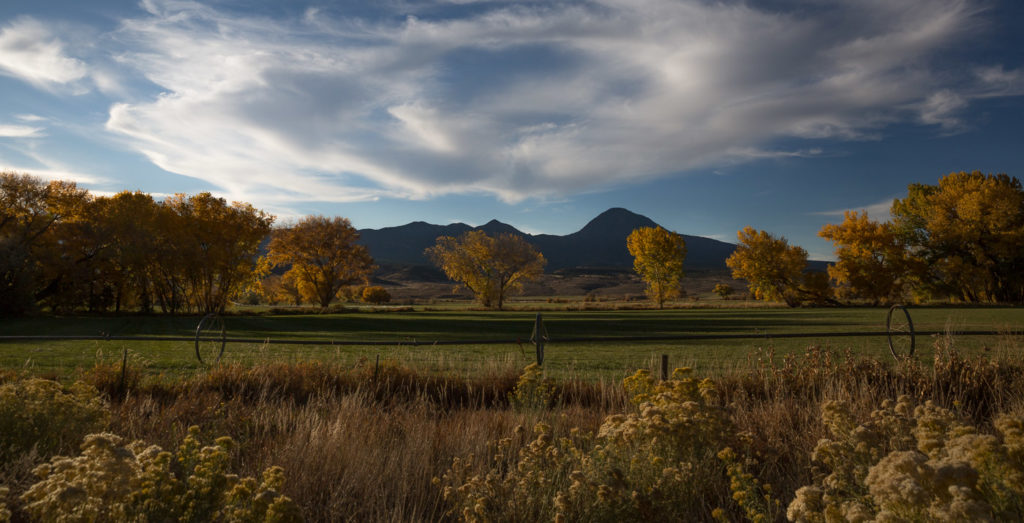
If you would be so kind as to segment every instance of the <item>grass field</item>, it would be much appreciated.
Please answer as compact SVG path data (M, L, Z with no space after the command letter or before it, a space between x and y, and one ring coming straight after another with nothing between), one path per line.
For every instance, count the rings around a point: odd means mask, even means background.
M692 308L664 310L610 310L604 311L544 310L543 319L551 340L545 351L545 368L554 375L617 379L638 368L657 368L662 354L668 354L673 367L686 365L711 375L749 367L749 359L760 350L772 349L777 356L801 352L813 344L869 356L889 357L885 337L836 337L827 332L884 332L887 308ZM228 343L224 358L228 362L300 361L314 359L355 364L380 360L432 372L468 372L497 363L521 367L534 360L534 349L529 341L536 313L532 311L481 311L464 309L404 310L303 315L234 314L224 317L228 337L266 339L395 341L381 346L290 345L259 343ZM128 349L133 364L154 373L187 374L200 369L192 342L91 341L0 341L0 366L25 369L36 374L61 375L102 362L119 361L123 349ZM967 354L1012 346L1010 337L1024 333L1024 307L923 307L910 309L917 331L950 331L957 349ZM193 336L200 317L186 316L76 316L6 319L0 326L0 335L138 335ZM559 338L747 334L765 335L764 339L578 343L558 343ZM422 346L402 345L410 341L477 340L522 340L518 343L490 345ZM950 342L919 336L916 356L927 360L936 341ZM1004 336L955 336L958 330L999 330ZM771 335L821 332L821 337L786 339Z
M204 369L194 360L192 342L0 342L0 516L6 503L16 521L56 519L31 515L25 496L43 482L32 470L57 454L100 462L106 456L128 456L130 451L78 453L86 434L104 432L174 450L196 425L205 445L229 435L235 446L227 473L257 477L270 466L282 466L288 482L278 491L290 497L307 521L454 521L478 515L492 521L549 521L565 510L569 521L710 521L717 510L730 522L755 518L738 500L761 495L752 478L770 484L778 505L765 504L767 521L784 521L786 507L802 506L801 487L824 484L817 448L828 437L842 453L823 464L838 470L850 463L881 470L923 442L945 441L958 456L972 456L960 422L987 434L1003 431L978 462L958 466L1012 497L986 499L977 518L957 513L944 519L1021 521L1024 516L1024 491L1017 480L1024 471L1019 449L1024 421L1024 308L913 308L917 329L952 333L919 340L918 361L893 363L883 337L838 337L827 333L883 331L885 308L788 309L768 308L577 311L544 310L550 343L543 372L525 366L534 360L530 344L446 346L300 346L277 344L229 344L225 359L234 364ZM489 312L454 308L312 315L226 315L229 337L352 340L528 339L536 313L525 311ZM0 335L191 335L198 317L117 316L5 319ZM557 343L567 337L763 333L761 339L678 342ZM693 366L696 371L662 382L639 373L623 381L637 368L655 368L662 354L669 354L671 366ZM942 501L950 490L942 474L921 475L921 491ZM723 457L726 448L734 451L750 475L745 484ZM757 364L769 351L797 356L774 367ZM126 500L148 500L166 490L136 488ZM62 500L64 482L50 482L46 499ZM984 337L956 335L963 330L999 330L1007 334ZM842 492L869 493L870 474ZM103 480L95 484L97 495L122 495ZM130 372L121 374L121 349L130 349ZM23 379L31 375L64 378L66 388L43 380ZM807 348L814 345L854 353L852 358ZM778 334L823 332L820 337L783 339ZM179 483L199 493L205 482L188 483L183 472ZM167 507L184 506L185 493L167 499ZM644 390L658 393L637 404ZM150 468L119 467L126 474Z

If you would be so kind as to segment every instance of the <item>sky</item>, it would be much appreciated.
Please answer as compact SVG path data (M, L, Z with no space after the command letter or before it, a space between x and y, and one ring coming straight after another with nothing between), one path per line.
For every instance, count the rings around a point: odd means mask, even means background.
M415 221L480 224L496 218L530 233L569 234L609 207L625 207L677 232L734 242L736 230L748 225L782 235L817 259L830 259L833 246L815 235L825 223L839 223L844 210L866 210L873 219L888 219L888 206L913 183L935 184L946 173L968 169L1024 177L1024 36L1017 29L1024 20L1024 2L1013 0L832 0L363 1L3 0L0 4L0 169L73 181L99 195L137 189L157 196L208 191L232 201L246 201L289 222L310 214L347 216L357 228L380 228Z

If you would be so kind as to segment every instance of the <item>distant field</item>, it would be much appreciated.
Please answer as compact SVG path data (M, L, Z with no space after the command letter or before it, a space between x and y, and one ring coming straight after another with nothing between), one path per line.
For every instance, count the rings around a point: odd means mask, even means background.
M820 337L792 339L770 338L774 334L885 331L886 308L831 308L809 309L756 308L695 308L669 310L543 311L544 320L551 341L547 347L545 367L554 374L616 379L640 367L657 367L661 354L668 354L672 366L690 365L709 375L750 366L758 350L774 349L776 355L801 352L811 345L889 358L885 337ZM272 360L285 361L320 359L371 365L378 359L434 372L467 372L492 364L523 366L534 360L534 347L528 343L536 313L525 311L478 311L456 309L302 315L236 315L224 317L229 337L268 339L347 340L395 341L385 346L309 346L251 343L229 343L224 361L247 363ZM187 374L200 369L191 342L87 341L49 341L41 342L0 342L0 366L25 369L33 373L62 375L103 362L119 361L123 349L128 348L133 364L154 373ZM910 309L918 331L952 331L955 347L964 352L1021 350L1020 334L1024 331L1024 307L928 307ZM78 316L7 319L0 326L0 335L144 335L193 336L199 318L190 316ZM560 338L582 337L665 336L692 334L763 334L765 339L637 342L559 343ZM447 346L402 346L401 341L520 339L522 344ZM957 330L997 330L1007 335L983 337L954 336ZM918 338L918 357L929 359L936 339Z

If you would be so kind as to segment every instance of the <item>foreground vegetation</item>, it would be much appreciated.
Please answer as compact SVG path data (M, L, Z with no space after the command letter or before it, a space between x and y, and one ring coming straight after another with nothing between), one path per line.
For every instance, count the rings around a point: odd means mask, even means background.
M80 371L63 386L12 370L0 372L0 448L5 449L0 474L6 509L17 519L52 519L78 507L117 507L119 514L139 514L161 502L202 510L216 518L247 520L301 516L309 520L698 520L822 520L833 517L927 519L1020 519L1024 514L1024 440L1024 374L1019 343L1006 348L1006 355L965 357L956 352L957 339L936 339L932 361L894 362L811 347L799 355L780 357L767 350L750 354L751 368L707 378L685 368L663 383L642 370L621 381L552 379L536 366L492 362L462 376L427 375L396 364L304 362L220 366L182 378L100 364ZM107 462L118 463L116 490L78 477ZM156 493L148 486L159 476L175 486Z

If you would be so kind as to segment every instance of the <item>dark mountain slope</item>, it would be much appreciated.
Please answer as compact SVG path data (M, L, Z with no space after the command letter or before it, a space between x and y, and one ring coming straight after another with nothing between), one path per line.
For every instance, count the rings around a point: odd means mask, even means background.
M547 271L578 267L631 269L633 261L626 248L626 238L636 228L658 226L651 219L621 208L613 208L597 216L577 232L564 236L526 234L495 219L480 227L471 227L465 224L436 225L418 221L401 226L378 229L360 229L360 243L366 246L377 264L425 265L430 263L422 251L434 245L438 236L456 236L473 229L483 230L489 234L504 233L519 234L541 251L548 260ZM725 260L733 251L734 245L703 237L684 235L688 251L685 267L697 269L725 269Z

